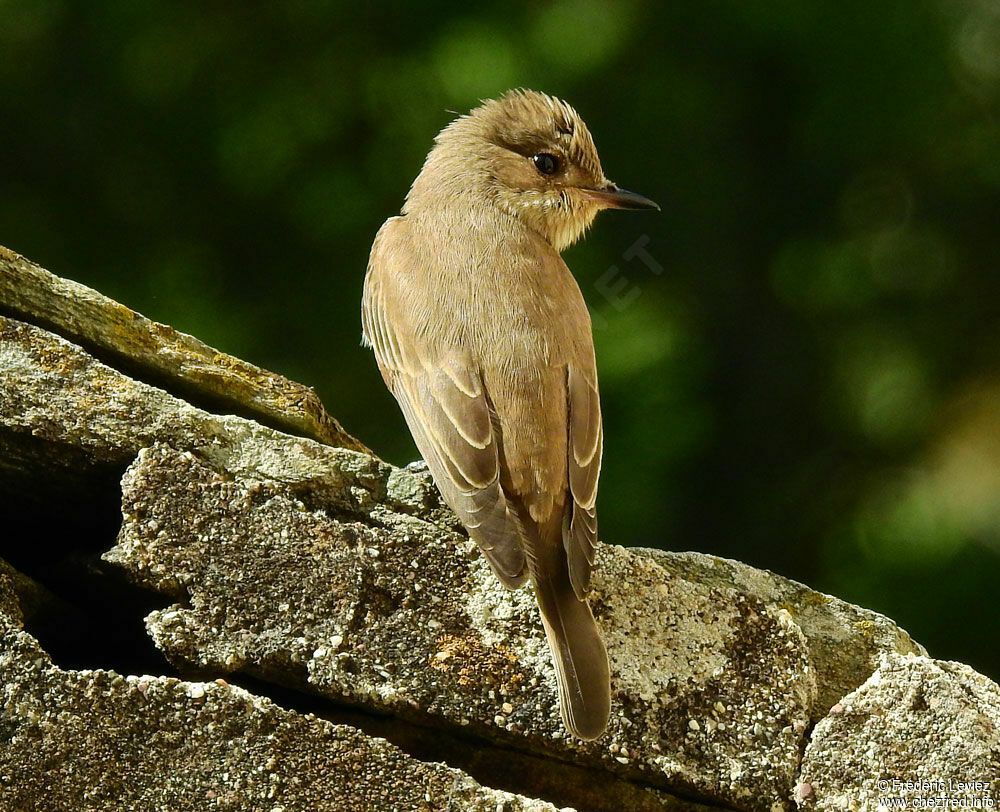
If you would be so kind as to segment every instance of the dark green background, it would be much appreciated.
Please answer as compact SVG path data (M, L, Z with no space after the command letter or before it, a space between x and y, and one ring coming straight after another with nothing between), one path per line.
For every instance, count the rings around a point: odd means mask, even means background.
M569 99L589 122L609 177L662 203L663 214L608 213L567 257L594 312L607 435L601 501L602 536L610 542L712 552L763 566L893 616L937 656L967 661L994 677L1000 675L1000 631L996 609L1000 556L1000 13L994 0L825 0L600 3L592 0L485 5L292 2L215 4L48 0L0 1L0 243L232 353L311 385L351 431L392 462L416 457L402 420L359 339L359 301L368 248L381 221L397 211L435 133L457 113L513 85L542 89ZM663 273L627 254L639 238Z

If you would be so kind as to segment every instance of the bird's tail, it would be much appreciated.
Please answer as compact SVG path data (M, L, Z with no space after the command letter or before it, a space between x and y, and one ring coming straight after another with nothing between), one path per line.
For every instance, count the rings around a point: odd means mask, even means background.
M531 575L557 676L561 714L566 727L573 735L586 740L596 739L605 731L610 713L610 683L608 657L597 625L587 601L578 599L571 584L560 532L557 537L558 547L550 539L532 560Z

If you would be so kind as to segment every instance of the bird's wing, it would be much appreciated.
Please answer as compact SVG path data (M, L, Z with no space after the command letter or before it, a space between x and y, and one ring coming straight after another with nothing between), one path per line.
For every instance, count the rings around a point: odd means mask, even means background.
M571 583L577 596L582 599L589 590L597 541L596 498L603 446L603 433L596 370L591 356L569 365L567 377L568 403L568 469L572 508L568 515L569 523L564 532L564 543L567 555Z
M409 269L392 266L405 262L404 252L391 250L392 235L384 228L373 247L362 303L362 320L365 339L372 346L383 378L400 405L413 438L443 496L482 551L499 579L511 589L523 584L527 576L520 524L508 505L499 481L500 466L490 407L477 364L462 347L442 347L416 338L418 326L412 314L420 308L396 283Z

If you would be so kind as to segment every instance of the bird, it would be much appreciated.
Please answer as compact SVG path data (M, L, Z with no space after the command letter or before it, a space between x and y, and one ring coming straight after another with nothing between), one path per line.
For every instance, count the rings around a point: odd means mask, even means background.
M588 601L597 543L596 500L603 448L603 432L591 319L583 295L560 253L582 237L602 209L660 209L655 203L606 179L592 136L578 113L567 102L540 92L516 88L454 119L439 133L397 216L390 217L376 233L366 270L362 300L362 342L372 348L381 373L444 500L455 513L502 584L515 590L531 580L554 664L562 722L569 733L583 740L597 739L608 726L611 696L608 654Z

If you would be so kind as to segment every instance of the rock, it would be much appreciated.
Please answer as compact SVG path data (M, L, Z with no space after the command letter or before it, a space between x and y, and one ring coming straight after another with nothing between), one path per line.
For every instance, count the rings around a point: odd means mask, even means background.
M207 346L191 336L155 322L86 286L54 275L12 251L0 245L0 303L5 313L44 327L96 353L126 364L129 369L150 381L217 410L244 414L266 425L353 450L368 451L365 446L345 432L338 422L326 412L315 393L309 388Z
M413 759L382 739L371 738L351 727L288 711L221 680L203 683L153 676L122 676L111 671L65 671L58 668L9 614L0 613L0 798L8 812L50 812L135 809L147 812L202 812L208 808L244 812L296 812L300 810L463 810L540 812L556 809L550 804L483 787L458 770ZM0 607L9 607L13 593L0 577Z
M793 580L728 559L696 553L635 549L661 563L669 571L694 582L729 588L751 595L771 607L786 609L805 635L816 676L817 692L811 715L814 722L822 718L839 699L856 688L869 677L887 652L926 654L926 650L887 617L814 590Z
M371 491L371 499L386 498L390 474L397 480L412 478L410 489L396 487L413 504L392 503L397 507L418 510L435 501L426 494L428 486L410 475L397 471L369 455L286 435L251 420L206 412L156 387L131 378L102 363L77 346L35 326L0 316L0 480L8 492L20 492L30 496L48 491L55 481L68 488L106 487L109 474L117 480L139 450L158 441L169 441L179 448L193 448L238 470L248 466L257 466L260 475L280 480L290 474L298 483L307 480L312 488L329 490L351 500L354 486ZM247 457L245 447L266 448L264 456ZM252 444L257 433L272 439L271 445Z
M0 559L0 613L4 613L19 623L35 620L38 616L65 611L66 607L56 596L43 586L17 570L4 560Z
M527 591L509 592L500 585L470 541L372 502L368 516L343 514L342 501L220 467L194 453L159 445L142 451L123 481L125 519L117 546L106 555L139 584L170 595L180 602L148 617L147 626L156 643L182 671L217 674L242 671L378 712L448 727L670 789L747 808L769 808L793 782L814 691L803 636L786 613L774 612L748 596L671 577L656 563L617 547L602 546L592 602L611 654L615 704L608 733L594 744L567 738L559 718L551 662L532 596Z
M933 660L921 655L886 653L876 671L857 690L842 699L816 727L805 752L796 796L799 808L810 810L874 810L888 808L995 808L1000 799L1000 686L963 664Z

